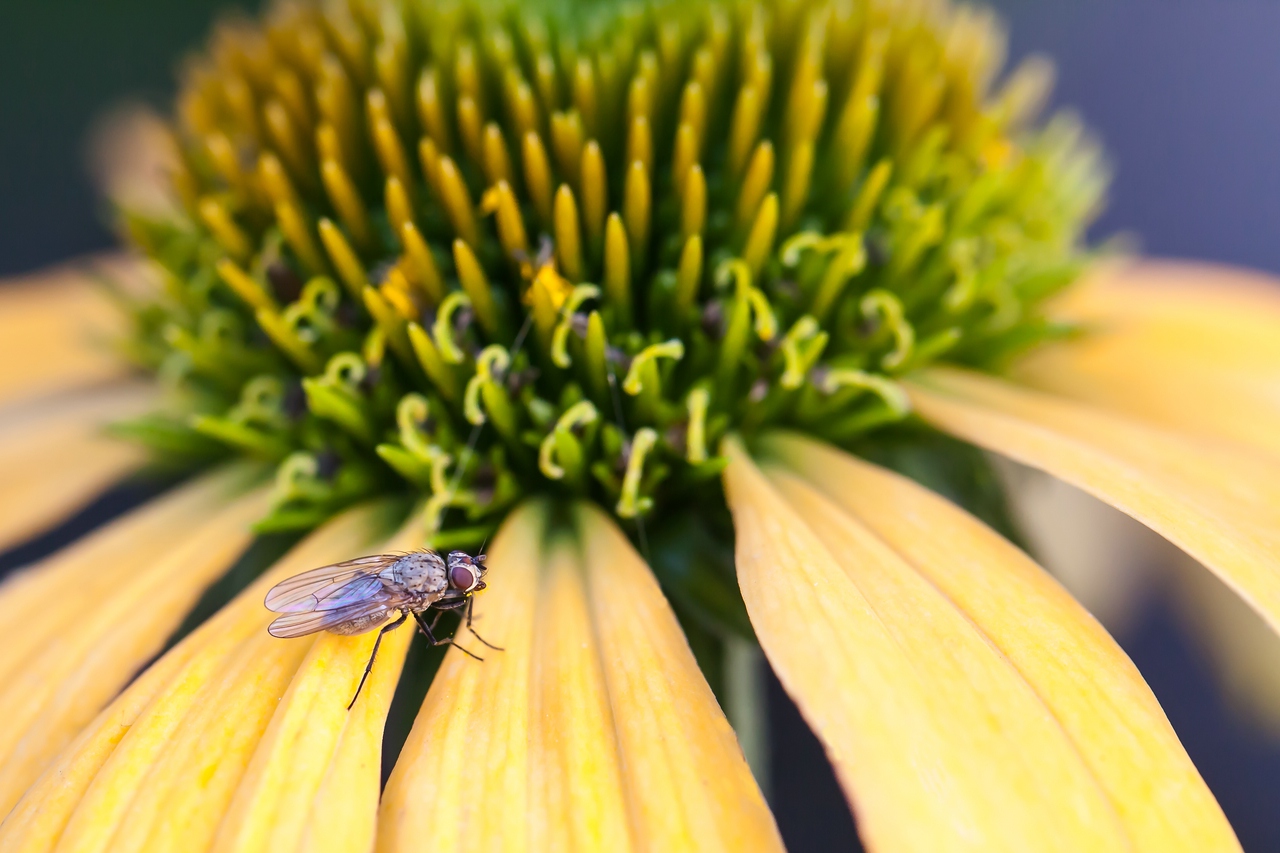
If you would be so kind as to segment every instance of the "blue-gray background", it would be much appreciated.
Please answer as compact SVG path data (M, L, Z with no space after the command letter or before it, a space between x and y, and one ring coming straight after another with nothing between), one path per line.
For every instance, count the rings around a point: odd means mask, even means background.
M1060 74L1054 102L1077 108L1102 138L1117 169L1111 204L1098 233L1130 232L1153 254L1219 260L1280 273L1280 0L1001 0L998 4L1012 28L1012 57L1043 51L1055 57ZM112 244L83 168L86 133L101 109L128 96L141 96L160 106L172 92L173 69L183 52L197 46L215 12L229 5L219 0L41 0L0 2L0 199L0 275L16 273ZM1230 714L1216 693L1207 662L1158 601L1120 640L1147 678L1250 853L1280 850L1280 747ZM778 819L791 851L850 849L851 821L814 740L775 684L772 694L775 755L771 788Z

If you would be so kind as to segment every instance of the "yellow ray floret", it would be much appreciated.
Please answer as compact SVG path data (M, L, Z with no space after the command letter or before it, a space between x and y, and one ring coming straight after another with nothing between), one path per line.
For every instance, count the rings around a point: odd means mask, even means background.
M650 571L601 511L581 505L577 514L581 543L561 539L540 555L544 508L534 505L517 511L496 539L489 560L494 586L477 604L478 628L507 651L488 652L481 667L453 650L438 674L387 788L380 825L379 851L415 849L427 839L433 850L655 849L666 850L781 850L776 828L732 735Z
M858 815L864 840L875 851L923 851L1124 850L1130 847L1116 813L1065 733L1028 684L953 605L883 542L791 474L770 482L736 441L729 440L726 488L735 523L739 579L749 614L772 665L824 743Z
M62 580L46 599L63 619L43 607L46 620L57 623L48 630L25 629L42 639L6 673L0 695L0 708L8 721L0 738L0 762L7 768L0 781L0 808L9 807L45 766L66 745L161 647L203 590L225 572L251 540L250 524L269 506L268 490L242 495L243 469L210 475L63 552ZM110 554L94 546L96 541L119 534L121 547ZM4 630L21 630L11 618Z
M1055 310L1056 317L1085 326L1089 335L1035 350L1014 366L1012 373L1022 383L1203 437L1227 440L1280 458L1280 334L1280 293L1274 280L1223 268L1148 263L1105 272L1066 297Z
M916 412L938 427L975 444L1050 473L1081 488L1139 520L1204 563L1259 611L1275 628L1280 628L1280 573L1276 572L1280 543L1280 464L1267 458L1155 428L1127 418L958 369L934 367L907 383Z
M155 403L154 390L142 384L123 384L71 394L0 411L0 510L0 549L8 548L52 526L130 472L141 467L146 457L141 449L102 435L103 427L113 420L137 416Z
M115 310L92 270L82 266L53 269L0 287L0 406L113 380L124 375L123 364L106 356L107 339L123 332L120 313ZM109 272L112 278L146 279L141 264L133 260L127 263L113 260Z
M372 635L344 638L350 660L311 650L331 638L274 639L264 630L272 616L261 604L266 589L283 578L303 570L369 552L378 545L375 530L383 513L377 508L361 508L342 515L305 540L234 601L160 659L156 666L171 673L157 685L147 672L138 683L149 685L146 696L127 690L49 768L15 808L20 820L0 826L0 850L43 850L55 843L68 850L86 851L205 848L215 840L242 783L252 784L257 777L250 766L272 766L272 758L254 759L260 748L275 755L276 739L263 735L289 726L272 720L282 706L287 717L296 712L292 700L281 705L283 696L302 698L306 687L290 693L290 684L301 669L314 680L310 667L332 661L358 676L373 640ZM377 742L389 695L388 679L394 678L405 640L399 637L379 663L387 667L374 698L383 713L343 716L346 727L374 726L372 738L350 730L352 742ZM355 680L334 678L323 683L327 698L344 710L354 690ZM372 809L378 774L365 773L350 780L367 788L356 799ZM316 731L316 736L330 737L341 755L348 732L335 739ZM335 786L322 773L318 791L332 793Z
M1155 852L1237 849L1232 831L1136 668L1096 621L1049 576L1015 546L947 500L905 478L799 436L778 434L765 441L765 450L873 532L943 594L1019 672L1055 716L1110 799L1135 850Z

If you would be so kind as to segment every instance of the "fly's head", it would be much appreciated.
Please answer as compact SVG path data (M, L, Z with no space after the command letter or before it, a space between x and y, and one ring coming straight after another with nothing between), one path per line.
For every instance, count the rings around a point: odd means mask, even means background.
M450 592L452 596L464 597L486 589L483 577L487 570L485 566L485 554L474 557L464 552L454 550L448 554L447 561Z

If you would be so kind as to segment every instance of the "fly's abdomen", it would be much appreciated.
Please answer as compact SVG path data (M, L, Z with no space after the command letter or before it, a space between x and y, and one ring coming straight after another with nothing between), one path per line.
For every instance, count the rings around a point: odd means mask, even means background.
M338 625L333 626L328 629L331 633L342 635L358 635L371 630L383 624L387 620L389 613L388 609L383 608L375 612L370 612Z

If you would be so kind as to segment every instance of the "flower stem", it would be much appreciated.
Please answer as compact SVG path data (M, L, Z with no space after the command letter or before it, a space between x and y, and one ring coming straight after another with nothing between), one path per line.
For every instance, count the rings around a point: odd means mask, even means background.
M769 797L770 765L770 749L768 733L768 714L762 654L757 642L729 634L724 641L724 691L727 715L734 728L745 757L764 795Z

